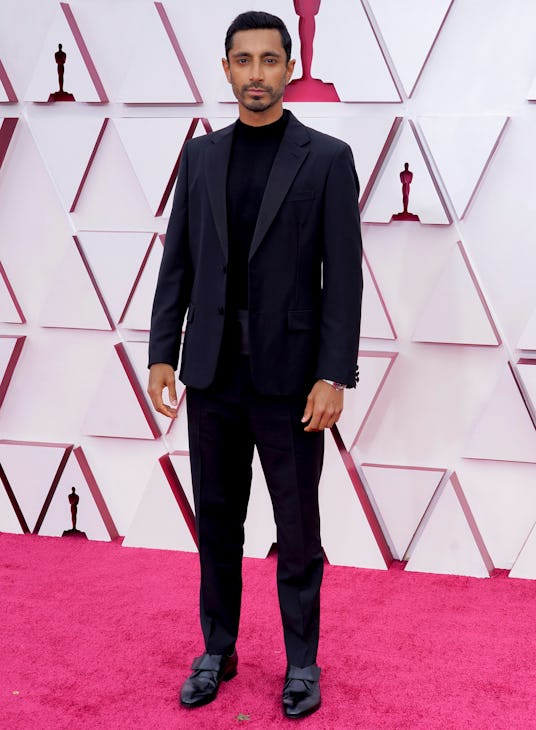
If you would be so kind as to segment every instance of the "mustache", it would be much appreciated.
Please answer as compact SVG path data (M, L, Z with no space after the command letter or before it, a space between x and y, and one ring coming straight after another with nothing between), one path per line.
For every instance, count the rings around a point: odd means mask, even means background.
M271 92L272 90L271 86L267 86L260 84L251 84L243 86L243 91L247 91L253 89L258 90L262 90L267 92Z

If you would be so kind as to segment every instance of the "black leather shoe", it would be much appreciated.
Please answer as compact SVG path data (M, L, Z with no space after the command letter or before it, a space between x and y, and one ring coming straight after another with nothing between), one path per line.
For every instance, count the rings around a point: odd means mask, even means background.
M286 717L296 719L309 715L316 711L321 705L320 684L319 680L321 671L318 665L314 664L304 668L301 668L290 665L287 671L283 693L283 709Z
M215 655L206 653L195 659L192 665L193 672L183 685L180 694L180 702L183 706L191 708L198 707L209 703L215 699L221 682L229 680L236 676L238 659L236 651L231 656Z

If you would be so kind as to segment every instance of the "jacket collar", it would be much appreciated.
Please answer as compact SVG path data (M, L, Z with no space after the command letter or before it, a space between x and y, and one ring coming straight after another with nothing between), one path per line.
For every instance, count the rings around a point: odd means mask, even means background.
M289 120L269 175L259 211L257 222L250 249L250 259L254 255L279 209L297 173L309 152L310 135L307 127L297 120L293 114L289 111ZM210 202L225 259L227 260L228 252L227 198L226 192L228 168L235 123L212 134L206 160L206 176Z

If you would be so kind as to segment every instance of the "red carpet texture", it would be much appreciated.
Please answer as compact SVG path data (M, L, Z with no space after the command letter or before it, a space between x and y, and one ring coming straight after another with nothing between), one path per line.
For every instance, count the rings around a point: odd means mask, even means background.
M79 728L85 730L142 730L258 728L263 730L296 726L311 729L365 728L369 729L536 728L536 583L499 577L484 580L406 573L398 568L383 572L326 566L319 663L322 667L323 706L314 716L296 722L282 718L280 699L285 662L275 587L275 559L244 561L244 594L238 677L223 685L215 703L195 710L181 709L176 694L194 656L203 650L197 616L198 556L184 553L124 548L119 545L77 540L1 534L0 539L0 592L2 604L0 644L0 729L5 730Z

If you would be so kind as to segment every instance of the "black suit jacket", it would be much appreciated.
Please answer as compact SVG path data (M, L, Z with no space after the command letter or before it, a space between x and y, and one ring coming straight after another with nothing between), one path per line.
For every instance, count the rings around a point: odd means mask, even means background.
M351 387L355 386L362 296L361 243L358 203L359 188L351 151L346 143L306 127L291 114L266 185L249 256L249 345L253 383L262 394L285 395L302 393L318 378L331 379ZM168 363L177 368L183 320L188 311L179 378L188 386L204 390L214 381L224 330L228 248L226 192L227 175L234 125L188 142L184 147L153 307L148 363Z

